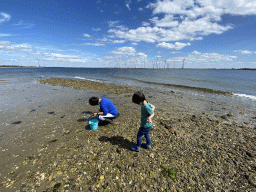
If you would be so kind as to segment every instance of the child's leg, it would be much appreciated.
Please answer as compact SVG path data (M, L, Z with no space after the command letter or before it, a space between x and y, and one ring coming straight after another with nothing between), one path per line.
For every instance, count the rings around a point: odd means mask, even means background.
M140 130L142 129L140 129L137 134L137 145L132 146L131 149L132 151L136 151L139 152L140 150L141 143L143 134L144 133Z
M149 132L145 134L146 141L147 145L151 145L151 140L149 134Z
M140 145L144 148L150 149L151 147L151 141L150 137L149 132L150 131L152 127L149 127L145 129L144 135L146 139L146 144L144 144Z
M106 115L100 115L98 116L99 120L104 121L107 119L110 119L115 117L115 116L109 113Z
M140 147L141 145L143 133L144 132L140 129L142 128L140 128L137 134L137 146Z

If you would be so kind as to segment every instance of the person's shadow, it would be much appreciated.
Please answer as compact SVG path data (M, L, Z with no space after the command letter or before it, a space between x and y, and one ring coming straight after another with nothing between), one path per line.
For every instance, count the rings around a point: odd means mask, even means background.
M85 125L85 129L87 130L91 130L89 123L86 127Z
M117 136L109 137L103 136L99 138L99 141L104 142L109 142L113 145L117 145L120 147L118 148L130 149L131 146L135 144L134 143L125 138L121 136Z
M84 111L81 113L85 115L85 117L77 120L79 122L87 122L93 114L91 111Z

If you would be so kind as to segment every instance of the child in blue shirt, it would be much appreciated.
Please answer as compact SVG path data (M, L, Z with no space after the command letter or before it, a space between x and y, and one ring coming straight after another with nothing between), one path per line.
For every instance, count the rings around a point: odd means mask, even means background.
M93 116L96 117L96 115L101 122L102 122L114 119L114 118L118 117L118 111L113 102L106 98L91 97L89 100L90 105L94 106L96 105L100 105L100 108L98 113L94 113Z
M144 95L141 91L137 91L139 92L135 92L132 98L133 103L135 103L141 105L141 126L137 134L137 145L132 146L131 149L133 151L139 152L141 147L148 149L151 149L151 142L149 134L150 129L151 131L152 125L152 119L154 115L154 112L155 106L146 101L146 99ZM143 135L145 136L146 140L146 145L145 143L141 144Z

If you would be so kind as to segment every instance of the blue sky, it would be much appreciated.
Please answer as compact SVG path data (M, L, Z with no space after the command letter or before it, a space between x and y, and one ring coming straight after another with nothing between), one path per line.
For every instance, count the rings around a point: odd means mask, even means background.
M250 0L148 0L97 0L93 1L79 0L66 1L56 0L49 1L35 0L20 1L12 0L0 0L0 65L38 66L38 64L48 67L148 67L158 66L162 68L166 66L180 68L184 59L186 68L256 68L256 0Z

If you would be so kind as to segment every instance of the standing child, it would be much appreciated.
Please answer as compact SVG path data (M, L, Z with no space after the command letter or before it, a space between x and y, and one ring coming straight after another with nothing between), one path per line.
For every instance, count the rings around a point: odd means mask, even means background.
M146 99L144 95L141 91L137 91L139 92L135 92L132 98L133 103L135 103L141 105L141 125L139 130L137 134L137 145L132 146L131 149L133 151L139 152L141 147L148 149L151 149L151 142L149 134L150 129L151 131L152 125L152 119L154 115L154 112L155 106L146 101ZM145 143L141 144L143 135L145 136L146 140L146 145Z

